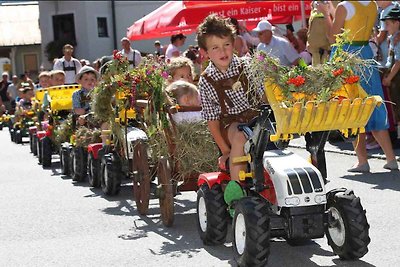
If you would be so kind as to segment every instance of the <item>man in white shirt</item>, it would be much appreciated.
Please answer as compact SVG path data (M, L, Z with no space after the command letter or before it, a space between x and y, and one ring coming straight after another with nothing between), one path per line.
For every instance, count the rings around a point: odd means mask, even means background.
M298 53L294 48L289 41L281 37L274 36L272 32L272 26L267 20L263 20L258 23L256 28L252 30L257 32L260 42L257 47L257 51L265 51L269 55L273 57L278 58L281 64L285 66L297 65L300 57Z
M166 60L171 59L175 57L179 57L181 54L179 47L183 46L185 42L186 38L186 36L181 33L177 34L172 35L170 40L171 42L168 46L166 50L165 57Z
M72 84L76 83L75 78L76 74L80 71L81 67L82 67L80 62L76 58L72 57L73 51L73 46L69 44L65 44L63 48L63 52L64 56L56 61L53 67L53 70L60 70L64 71L65 75L65 84Z
M132 49L130 41L127 37L123 37L121 40L121 42L122 50L120 51L121 55L128 59L129 63L130 63L129 66L131 69L137 67L140 63L142 59L140 52L138 50Z

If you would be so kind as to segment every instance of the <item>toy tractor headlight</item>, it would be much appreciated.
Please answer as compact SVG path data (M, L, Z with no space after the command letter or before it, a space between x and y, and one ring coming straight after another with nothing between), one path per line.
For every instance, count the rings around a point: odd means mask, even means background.
M326 195L316 195L314 199L317 204L326 203L327 199L326 201Z
M285 204L289 206L289 205L292 206L298 206L300 203L300 198L298 197L289 197L285 198Z

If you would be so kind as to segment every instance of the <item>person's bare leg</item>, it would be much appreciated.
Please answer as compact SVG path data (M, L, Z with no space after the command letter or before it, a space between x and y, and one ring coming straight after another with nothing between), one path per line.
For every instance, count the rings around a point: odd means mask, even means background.
M367 163L368 161L368 159L366 147L366 134L364 133L360 134L359 134L357 139L354 141L353 142L353 146L357 156L358 160L358 163L353 167L357 167Z
M381 130L379 131L372 131L372 133L375 139L381 147L384 152L386 156L386 159L388 163L394 160L395 159L395 155L393 149L389 134L387 130Z
M239 181L239 172L241 171L245 171L246 169L246 163L235 163L235 164L232 162L235 157L239 157L244 156L244 145L247 140L242 132L238 130L237 125L238 127L238 123L234 123L229 126L228 133L228 138L231 144L231 148L229 160L230 166L230 172L231 180Z

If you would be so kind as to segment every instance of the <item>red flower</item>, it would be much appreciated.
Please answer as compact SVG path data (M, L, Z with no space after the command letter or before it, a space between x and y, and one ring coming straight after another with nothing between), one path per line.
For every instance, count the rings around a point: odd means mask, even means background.
M122 54L117 50L113 50L113 58L119 60L122 58Z
M359 81L360 77L356 75L351 75L353 76L350 76L345 79L345 83L347 84L351 84L356 83Z
M124 82L118 81L117 83L119 87L123 87L124 84L122 83Z
M336 77L342 74L344 70L343 68L338 68L340 69L335 70L332 72L335 77Z
M297 77L288 79L287 84L293 84L297 87L298 87L304 84L305 82L305 78L303 76L299 75Z

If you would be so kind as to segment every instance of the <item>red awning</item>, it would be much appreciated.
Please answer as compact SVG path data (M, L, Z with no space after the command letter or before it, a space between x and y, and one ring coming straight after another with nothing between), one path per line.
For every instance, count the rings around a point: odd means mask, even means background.
M233 17L240 21L241 20L246 22L248 28L253 27L262 19L267 19L273 24L285 24L292 23L294 19L301 17L301 1L296 1L169 1L149 14L135 22L127 31L127 37L132 40L140 40L167 37L177 33L182 33L189 34L195 31L198 25L203 21L205 17L212 13L216 13L226 17ZM310 5L311 1L304 1L306 15L310 14Z

